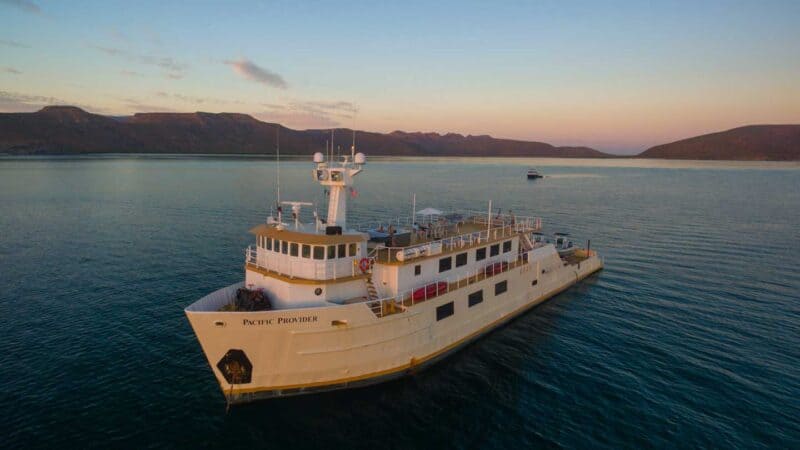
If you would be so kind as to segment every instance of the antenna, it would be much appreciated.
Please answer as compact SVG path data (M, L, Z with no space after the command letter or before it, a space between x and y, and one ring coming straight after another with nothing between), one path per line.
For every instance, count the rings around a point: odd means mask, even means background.
M355 125L352 131L353 137L351 149L351 161L354 161L355 151Z
M276 194L278 207L278 221L282 222L281 215L282 217L282 211L280 207L281 202L280 197L280 141L279 137L280 125L276 123L276 167L277 177L276 175L277 183L277 190Z
M329 161L333 161L333 157L334 151L333 152L334 146L334 129L331 129L330 149L330 154Z

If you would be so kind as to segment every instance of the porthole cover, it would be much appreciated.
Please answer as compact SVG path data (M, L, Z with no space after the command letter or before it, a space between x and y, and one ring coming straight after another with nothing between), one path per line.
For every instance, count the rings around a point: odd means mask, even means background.
M223 376L229 384L243 384L251 382L252 370L252 364L247 357L243 350L237 349L230 349L217 364L217 368L219 369Z

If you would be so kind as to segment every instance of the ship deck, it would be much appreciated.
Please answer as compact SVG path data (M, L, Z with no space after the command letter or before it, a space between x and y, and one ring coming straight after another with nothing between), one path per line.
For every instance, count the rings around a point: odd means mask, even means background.
M402 229L402 231L382 239L372 240L368 243L368 251L376 262L384 264L403 264L402 260L398 259L397 253L405 250L417 248L424 252L427 246L430 255L457 249L466 249L498 240L505 239L522 232L540 231L541 224L539 219L506 215L502 215L489 219L485 216L474 215L469 217L455 220L441 220Z

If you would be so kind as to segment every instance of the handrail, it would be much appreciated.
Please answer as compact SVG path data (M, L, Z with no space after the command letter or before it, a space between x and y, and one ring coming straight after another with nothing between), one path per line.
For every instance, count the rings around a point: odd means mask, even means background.
M376 226L384 225L405 226L411 226L415 223L428 223L413 217L403 215L381 220L377 219L367 221L356 226L356 230L364 232L374 230ZM533 216L527 216L504 213L492 213L492 222L500 223L501 222L512 223L516 222L523 223L536 223L536 229L541 229L541 218ZM464 210L433 216L440 218L455 215L459 215L465 220L470 220L474 223L479 223L484 224L488 223L488 214L486 211Z
M376 247L368 254L380 262L398 262L397 253L401 251L410 259L420 256L426 256L478 244L499 238L510 237L517 233L537 231L541 229L541 218L525 218L521 222L516 219L508 223L502 219L492 218L492 226L484 230L461 234L413 245L403 247L395 246L386 246ZM475 216L471 218L475 223L488 224L488 218Z
M259 259L258 246L250 245L245 250L245 263L250 264L262 269L291 278L301 278L319 280L334 280L345 277L353 277L362 272L357 268L358 261L357 257L338 258L334 260L315 260L311 259L299 261L291 260L286 254L284 258L268 257L267 252L262 252Z
M434 298L494 276L507 272L512 269L528 263L527 259L521 254L513 257L502 258L474 271L469 272L465 277L453 280L449 277L439 279L420 285L394 296L389 296L374 300L365 300L359 303L365 303L379 318L384 316L403 311L408 307ZM427 289L433 285L433 291L430 296ZM440 283L446 283L442 289Z

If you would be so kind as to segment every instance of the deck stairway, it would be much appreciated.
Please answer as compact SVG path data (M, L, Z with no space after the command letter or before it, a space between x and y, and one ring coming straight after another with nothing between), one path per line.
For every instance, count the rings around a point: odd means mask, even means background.
M379 315L381 311L381 302L377 301L379 297L370 272L365 279L369 300L368 304L373 311L377 315Z
M535 247L534 246L530 239L528 235L522 232L520 241L522 245L523 249L523 251L527 252L533 249Z

